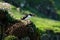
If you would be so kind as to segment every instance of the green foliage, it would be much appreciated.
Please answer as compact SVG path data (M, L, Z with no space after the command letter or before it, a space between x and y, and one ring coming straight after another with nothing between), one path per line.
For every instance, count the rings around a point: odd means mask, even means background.
M4 40L17 40L17 37L10 35L6 37L5 36Z

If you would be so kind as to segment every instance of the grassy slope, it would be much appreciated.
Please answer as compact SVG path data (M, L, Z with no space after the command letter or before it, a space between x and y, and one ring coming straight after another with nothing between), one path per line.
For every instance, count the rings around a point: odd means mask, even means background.
M47 30L45 29L50 29L55 31L56 32L60 32L60 21L53 20L45 18L43 18L36 16L37 17L33 17L30 19L33 23L34 21L34 23L36 26L38 28L43 31ZM12 9L12 14L15 16L12 16L16 19L20 19L23 15L22 12L19 12L16 10ZM23 12L30 13L32 12L30 11L26 10L28 11L24 10L23 11ZM37 14L39 14L38 12ZM34 9L33 8L33 10L34 10Z
M38 28L43 31L47 30L45 29L50 29L55 31L56 32L60 32L60 21L50 20L52 19L43 18L36 16L37 17L33 17L30 19L33 23L34 21L34 23L36 26ZM20 19L23 15L22 12L18 12L13 5L12 7L11 5L11 11L10 9L11 13L11 16L16 19ZM32 12L28 10L23 10L23 12L30 13ZM42 15L36 12L38 11L34 11L38 14L40 15ZM35 10L34 8L33 10ZM44 17L45 17L45 16L44 15Z

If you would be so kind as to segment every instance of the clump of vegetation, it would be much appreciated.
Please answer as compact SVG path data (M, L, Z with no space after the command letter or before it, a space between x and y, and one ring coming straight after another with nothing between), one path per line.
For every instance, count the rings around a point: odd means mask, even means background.
M4 40L18 40L18 38L12 35L10 35L6 37L5 36Z

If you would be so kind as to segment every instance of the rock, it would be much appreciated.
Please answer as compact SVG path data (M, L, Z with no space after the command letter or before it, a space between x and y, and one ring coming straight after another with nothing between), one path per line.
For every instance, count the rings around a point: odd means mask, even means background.
M30 22L29 24L27 23L27 24L24 24L24 22L21 21L18 21L16 23L12 24L12 26L8 27L8 29L7 28L5 32L7 35L14 35L14 36L17 36L18 38L20 38L20 39L24 37L29 36L31 40L36 40L39 39L39 36L38 33L35 31L36 29L35 28L36 28L32 22ZM25 22L27 22L26 20ZM34 27L35 27L35 28Z
M0 9L5 9L10 10L11 6L9 3L1 2L0 3Z
M0 9L0 22L5 19L6 19L6 13L5 15L6 11L2 9Z

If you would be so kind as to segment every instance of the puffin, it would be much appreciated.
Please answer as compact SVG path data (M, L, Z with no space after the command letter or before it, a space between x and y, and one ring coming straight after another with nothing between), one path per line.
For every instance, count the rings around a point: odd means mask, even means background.
M21 19L23 20L27 20L33 16L36 16L33 14L27 14Z

